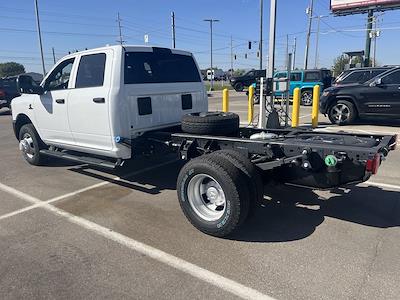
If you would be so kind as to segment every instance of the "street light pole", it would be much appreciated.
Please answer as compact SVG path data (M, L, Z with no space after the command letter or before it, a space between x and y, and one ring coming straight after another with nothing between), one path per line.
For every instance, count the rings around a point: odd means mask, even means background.
M310 6L309 6L307 10L308 18L308 27L306 43L305 56L304 65L304 69L308 69L309 48L310 44L310 38L311 34L312 24L313 8L314 0L311 0Z
M210 62L211 76L210 87L210 91L214 90L213 89L213 81L214 77L213 68L213 23L215 22L219 22L219 20L215 19L206 19L203 21L209 22L210 26Z
M262 70L263 68L263 0L260 0L260 35L259 52L259 69Z
M34 0L35 8L36 19L38 36L40 52L41 56L42 68L43 72L43 76L47 75L46 74L44 59L43 49L41 33L39 16L37 0Z

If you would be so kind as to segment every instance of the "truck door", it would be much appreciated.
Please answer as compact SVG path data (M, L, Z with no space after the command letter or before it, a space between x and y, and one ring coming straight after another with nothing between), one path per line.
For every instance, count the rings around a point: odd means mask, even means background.
M44 83L44 94L37 97L34 101L34 107L33 105L36 123L42 139L49 142L55 142L58 144L75 144L68 123L68 116L67 103L70 91L71 82L70 81L71 73L75 58L70 58L63 61L56 66L46 79Z
M77 146L102 150L110 150L112 147L112 140L110 127L109 112L110 103L109 102L111 83L112 61L113 50L107 50L100 53L84 54L79 57L78 65L73 87L70 92L68 104L70 128Z
M366 112L370 114L385 115L400 115L400 69L386 75L381 78L381 84L378 84L375 86L370 87L364 96L367 100L365 106Z

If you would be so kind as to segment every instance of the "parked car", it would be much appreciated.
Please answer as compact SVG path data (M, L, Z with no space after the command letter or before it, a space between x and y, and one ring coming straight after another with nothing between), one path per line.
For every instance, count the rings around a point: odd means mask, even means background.
M290 73L290 83L289 92L291 97L295 88L300 88L301 92L301 104L307 106L312 105L313 93L313 89L315 85L319 85L321 88L321 92L326 88L330 87L332 82L332 74L330 70L326 69L317 69L313 70L295 70ZM287 71L280 71L275 73L274 78L277 79L283 78L287 78ZM283 92L279 91L278 83L276 81L275 86L276 91L275 94L277 96L281 96Z
M17 76L11 76L13 77L8 77L0 79L0 109L5 107L10 108L11 102L12 99L20 95L20 94L17 88L16 82Z
M400 118L400 66L389 70L362 84L357 83L355 84L332 86L324 91L320 100L320 111L329 117L330 121L334 124L344 125L354 122L357 118L370 117Z
M214 70L209 69L208 71L207 69L207 80L212 80L210 79L217 80L223 80L225 77L225 72L223 70L219 69L212 69Z
M230 78L230 83L233 88L237 91L240 92L244 90L244 88L256 83L257 79L258 79L262 77L266 77L266 70L251 70L241 76L234 76Z
M361 83L363 83L371 79L384 72L393 68L394 67L370 67L368 68L356 68L343 71L336 79L333 83L334 86L346 84Z

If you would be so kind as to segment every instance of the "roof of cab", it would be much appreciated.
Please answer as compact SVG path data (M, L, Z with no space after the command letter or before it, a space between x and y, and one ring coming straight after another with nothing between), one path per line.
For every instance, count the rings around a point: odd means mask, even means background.
M74 52L67 55L66 56L66 57L71 56L75 56L78 54L82 54L95 52L103 50L112 49L116 49L120 50L121 48L125 50L126 51L146 51L150 52L154 50L155 49L160 49L171 50L172 53L186 55L192 55L192 53L188 51L183 50L160 47L144 45L106 45L106 46L95 48L87 49L80 51Z

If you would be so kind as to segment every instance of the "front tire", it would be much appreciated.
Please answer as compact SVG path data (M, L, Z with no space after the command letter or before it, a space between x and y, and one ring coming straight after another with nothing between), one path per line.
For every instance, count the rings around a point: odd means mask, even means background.
M44 148L44 144L41 140L36 130L32 124L26 124L21 127L19 134L19 148L21 151L24 158L29 164L33 165L38 166L43 164L43 155L39 151Z
M240 92L242 92L244 89L244 85L240 82L239 82L235 84L234 87L235 91Z
M332 124L341 125L347 125L352 123L356 120L357 116L357 111L353 103L349 101L343 100L339 100L329 109L328 116Z
M196 228L205 233L213 236L224 237L231 234L240 227L247 217L249 210L249 192L245 181L239 169L228 161L219 159L217 156L206 155L194 159L187 163L180 171L177 182L177 189L180 206L186 217Z

